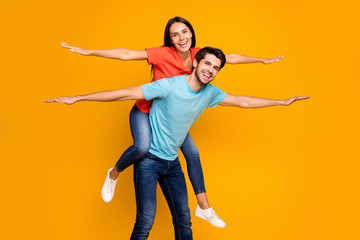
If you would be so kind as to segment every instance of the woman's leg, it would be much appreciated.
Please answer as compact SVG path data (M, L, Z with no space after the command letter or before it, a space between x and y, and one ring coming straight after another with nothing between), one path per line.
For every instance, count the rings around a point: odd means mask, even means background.
M127 149L122 155L116 164L115 167L109 170L101 192L102 193L102 197L105 202L109 202L113 199L116 184L119 173L134 163L143 158L148 151L150 147L151 135L151 129L149 121L149 117L147 113L141 112L135 105L131 111L130 116L130 122L131 132L134 140L134 144Z
M151 139L151 129L149 119L149 114L142 112L138 109L135 104L130 113L130 122L131 132L134 140L133 145L128 148L122 155L119 159L115 166L110 172L110 177L112 180L116 180L120 172L121 172L134 163L143 158L148 151L150 147Z
M195 212L195 215L209 222L215 226L222 228L226 226L225 222L224 222L216 215L214 211L210 206L207 198L202 168L198 149L195 144L189 132L188 133L183 144L181 148L187 163L187 168L189 177L196 195L198 206Z
M188 133L181 148L181 152L182 151L187 163L187 168L189 177L199 204L202 209L206 209L210 207L206 197L206 193L204 180L202 168L198 149L195 144L189 132Z

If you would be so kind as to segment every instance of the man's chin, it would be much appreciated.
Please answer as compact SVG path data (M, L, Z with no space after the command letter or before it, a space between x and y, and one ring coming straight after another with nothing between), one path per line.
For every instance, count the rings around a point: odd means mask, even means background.
M205 80L207 81L202 81L202 84L205 85L209 84L211 81L212 80Z

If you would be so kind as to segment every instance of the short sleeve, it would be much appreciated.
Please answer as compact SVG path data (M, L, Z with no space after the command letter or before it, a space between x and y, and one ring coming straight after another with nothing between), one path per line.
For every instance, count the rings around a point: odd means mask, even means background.
M200 50L202 49L198 47L197 48L193 48L192 50L195 58L196 55L199 51Z
M168 55L168 52L166 48L162 47L156 47L154 48L147 48L145 49L147 53L147 60L149 65L156 65L163 61L164 57Z
M219 88L213 85L209 85L213 88L211 88L212 94L212 98L210 102L209 103L208 107L212 107L213 108L220 103L226 98L227 94Z
M171 89L171 86L169 82L168 78L164 78L156 81L145 84L141 86L144 96L145 99L149 101L150 100L157 98L164 98L167 96Z

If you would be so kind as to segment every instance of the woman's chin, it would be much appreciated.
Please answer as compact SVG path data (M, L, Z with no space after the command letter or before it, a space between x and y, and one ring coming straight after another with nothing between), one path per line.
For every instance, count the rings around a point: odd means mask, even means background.
M185 53L189 51L190 47L189 46L183 47L175 46L177 47L175 47L178 52Z

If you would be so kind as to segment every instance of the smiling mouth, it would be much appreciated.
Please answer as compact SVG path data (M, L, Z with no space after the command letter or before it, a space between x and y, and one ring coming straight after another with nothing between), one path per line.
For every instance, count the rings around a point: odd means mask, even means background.
M181 47L185 47L187 45L188 41L185 42L177 44Z
M210 79L211 78L211 74L207 73L208 72L204 72L202 73L205 78Z

